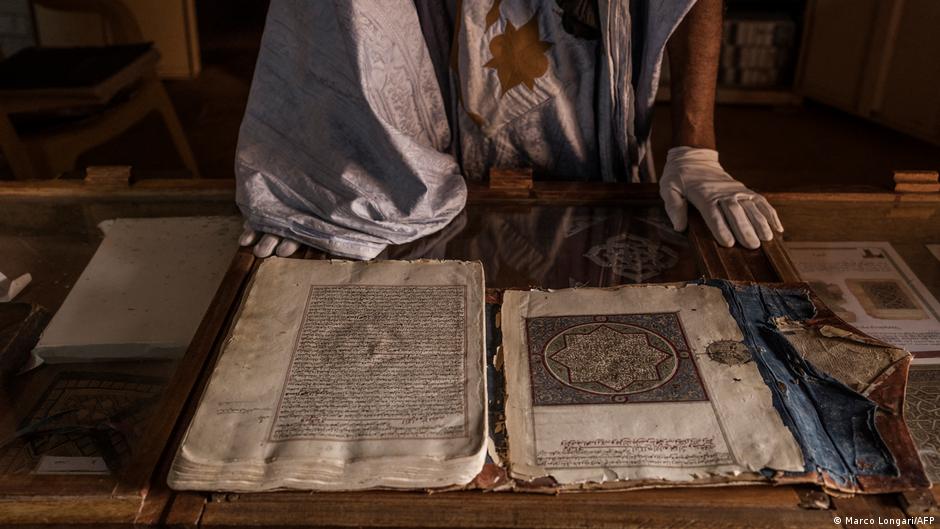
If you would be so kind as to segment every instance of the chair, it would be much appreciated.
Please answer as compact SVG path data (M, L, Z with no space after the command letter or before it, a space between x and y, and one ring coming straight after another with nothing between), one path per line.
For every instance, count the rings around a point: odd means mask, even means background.
M118 0L33 0L34 5L57 11L94 13L102 17L109 38L107 46L67 48L32 48L23 50L0 63L0 146L17 179L55 178L75 168L77 158L84 152L121 134L153 112L159 114L184 164L194 178L200 177L195 158L172 104L155 70L160 54L148 43L144 43L140 28L130 11Z

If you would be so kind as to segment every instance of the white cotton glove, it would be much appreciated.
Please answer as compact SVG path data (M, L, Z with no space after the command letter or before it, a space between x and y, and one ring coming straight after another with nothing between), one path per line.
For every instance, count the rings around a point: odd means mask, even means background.
M274 253L280 257L286 257L291 255L301 246L297 241L257 231L249 227L246 223L242 234L239 239L240 246L247 246L254 245L253 252L256 257L263 258L269 257Z
M664 201L666 211L675 229L680 232L686 229L688 221L688 202L692 203L699 211L719 244L726 247L732 247L736 240L743 246L750 249L758 248L761 241L773 240L774 231L783 232L783 227L775 210L764 197L748 188L725 172L719 163L717 150L688 147L677 147L669 150L663 174L660 181L660 193Z

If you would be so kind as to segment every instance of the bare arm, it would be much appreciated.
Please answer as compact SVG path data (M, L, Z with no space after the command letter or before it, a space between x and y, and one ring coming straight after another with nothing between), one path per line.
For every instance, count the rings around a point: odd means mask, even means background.
M685 146L712 149L716 148L714 125L714 109L718 68L721 44L723 0L698 0L675 31L667 43L671 72L671 109L673 129L673 146Z
M719 163L714 131L714 112L717 78L721 44L723 0L698 0L667 43L671 69L673 147L669 151L660 184L660 191L666 210L675 228L680 231L686 228L689 201L696 207L721 246L732 246L736 241L746 248L754 249L773 238L775 231L784 231L776 212L767 200L730 176Z

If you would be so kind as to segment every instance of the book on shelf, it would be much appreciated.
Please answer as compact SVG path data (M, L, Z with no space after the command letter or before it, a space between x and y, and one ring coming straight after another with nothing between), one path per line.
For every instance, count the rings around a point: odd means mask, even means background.
M765 88L784 85L787 73L791 70L796 46L796 23L787 13L765 12L730 13L724 22L720 65L719 82L722 86L749 88Z

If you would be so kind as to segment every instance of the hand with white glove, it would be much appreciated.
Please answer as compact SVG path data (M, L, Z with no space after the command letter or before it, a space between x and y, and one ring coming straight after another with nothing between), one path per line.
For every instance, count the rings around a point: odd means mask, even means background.
M242 234L239 239L240 246L249 246L254 245L253 252L256 257L263 258L269 257L274 253L280 257L286 257L292 255L300 247L300 243L296 241L271 234L259 232L249 227L246 223Z
M689 147L677 147L669 150L663 174L660 181L660 193L664 201L666 211L675 229L680 232L686 229L688 222L688 202L692 203L699 211L719 244L726 247L734 246L735 240L748 249L757 249L762 241L773 240L774 231L783 232L783 227L775 210L764 197L748 188L725 172L719 163L717 150Z

